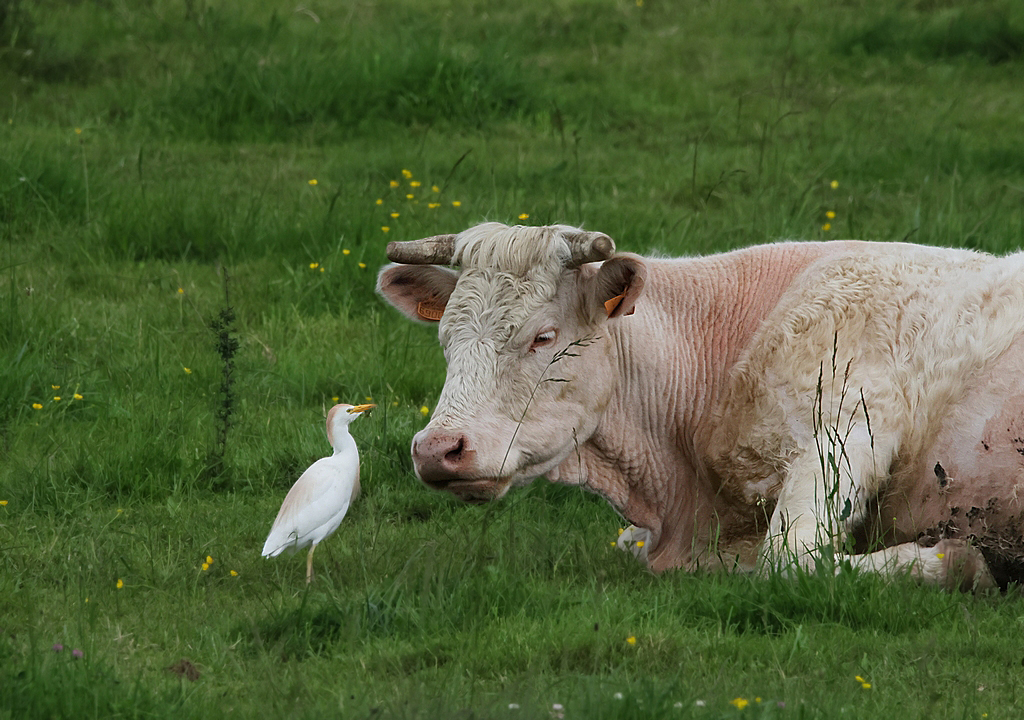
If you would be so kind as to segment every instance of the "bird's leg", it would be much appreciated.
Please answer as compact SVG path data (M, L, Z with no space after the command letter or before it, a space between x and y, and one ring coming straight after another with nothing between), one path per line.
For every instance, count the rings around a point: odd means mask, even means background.
M311 583L312 579L312 564L313 554L317 544L315 543L311 545L307 558L307 574L306 576L307 584Z

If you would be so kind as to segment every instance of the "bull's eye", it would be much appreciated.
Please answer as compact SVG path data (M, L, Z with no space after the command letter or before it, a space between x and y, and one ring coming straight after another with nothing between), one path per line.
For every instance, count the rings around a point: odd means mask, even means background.
M557 336L557 331L553 329L548 329L536 335L532 342L530 349L531 352L551 344L554 343Z

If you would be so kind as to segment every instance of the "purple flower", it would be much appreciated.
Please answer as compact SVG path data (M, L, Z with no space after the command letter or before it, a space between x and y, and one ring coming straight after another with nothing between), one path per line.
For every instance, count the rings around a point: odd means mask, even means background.
M52 650L57 653L61 652L64 650L64 646L60 643L56 643L52 646Z
M81 659L84 655L83 651L77 648L76 648L71 651L73 652L72 653L73 657L77 659Z

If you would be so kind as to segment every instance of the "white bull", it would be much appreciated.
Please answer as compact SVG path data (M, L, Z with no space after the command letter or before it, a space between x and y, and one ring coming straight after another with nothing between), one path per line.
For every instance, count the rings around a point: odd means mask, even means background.
M490 501L542 474L557 482L581 485L607 498L646 538L643 556L653 570L718 566L751 570L765 558L803 561L822 543L852 550L851 562L882 573L906 570L926 581L967 588L1024 579L1024 509L1018 496L1024 482L1024 253L1000 258L964 250L869 242L778 243L701 258L652 259L615 251L608 236L565 226L511 227L489 222L452 235L389 245L389 258L398 262L381 269L377 289L391 304L413 320L437 324L449 370L431 422L412 441L412 458L421 481L469 501Z

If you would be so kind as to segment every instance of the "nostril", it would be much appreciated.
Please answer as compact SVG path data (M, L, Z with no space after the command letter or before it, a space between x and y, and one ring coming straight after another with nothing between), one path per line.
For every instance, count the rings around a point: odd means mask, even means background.
M417 474L421 480L434 487L443 487L452 481L462 479L471 472L474 457L473 444L466 434L459 432L428 431L414 440L412 452Z
M457 464L462 456L465 445L465 441L464 437L459 437L453 448L446 452L444 457L447 462L453 464Z

